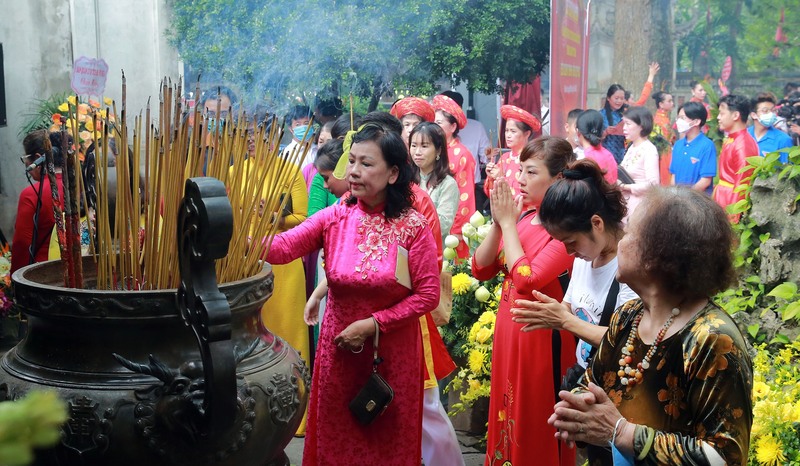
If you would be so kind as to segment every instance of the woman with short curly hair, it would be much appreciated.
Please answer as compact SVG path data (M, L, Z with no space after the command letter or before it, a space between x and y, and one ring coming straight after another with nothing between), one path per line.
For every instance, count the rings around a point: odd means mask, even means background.
M711 296L730 287L735 276L732 260L733 234L725 212L707 196L694 190L673 187L652 189L633 215L618 248L618 279L631 287L641 298L622 305L611 318L608 330L586 372L587 388L575 393L562 391L549 422L558 429L561 440L589 443L589 464L612 464L656 464L746 465L752 419L752 365L743 336L729 315L711 300Z

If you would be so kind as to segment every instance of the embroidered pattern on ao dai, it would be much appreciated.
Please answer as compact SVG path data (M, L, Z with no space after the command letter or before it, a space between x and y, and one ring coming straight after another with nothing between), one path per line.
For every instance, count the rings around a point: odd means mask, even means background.
M436 261L436 243L422 216L411 208L398 218L387 220L383 214L383 205L372 211L359 202L353 205L342 203L324 209L290 231L276 237L267 258L268 262L283 263L322 247L325 251L325 268L329 289L326 311L320 335L311 389L303 465L366 465L419 466L421 457L421 413L423 378L419 318L437 305L439 296L439 272ZM395 396L388 408L372 425L360 425L348 410L348 405L366 381L372 368L372 338L368 338L361 353L356 354L334 345L334 338L352 322L372 316L378 321L380 328L380 354L384 361L378 370L394 390ZM408 250L408 265L412 290L398 283L396 277L398 246Z

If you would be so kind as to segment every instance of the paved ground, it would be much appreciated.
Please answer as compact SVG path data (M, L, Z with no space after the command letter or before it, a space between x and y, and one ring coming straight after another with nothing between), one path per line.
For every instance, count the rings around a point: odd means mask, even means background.
M485 453L475 448L475 446L478 442L478 439L458 431L458 436L466 466L483 466ZM287 447L285 451L289 458L292 466L300 466L302 462L303 438L294 438ZM433 466L441 466L439 465L430 465Z

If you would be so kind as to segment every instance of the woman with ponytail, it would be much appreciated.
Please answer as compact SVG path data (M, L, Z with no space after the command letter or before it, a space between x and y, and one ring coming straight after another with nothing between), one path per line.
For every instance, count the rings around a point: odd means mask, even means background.
M618 177L618 170L617 163L612 153L602 146L602 136L604 123L602 115L597 110L586 110L579 115L576 121L576 130L579 142L583 149L584 157L595 161L603 172L603 175L608 182L612 184L616 184Z
M541 205L539 215L547 232L564 244L568 253L575 256L571 280L562 302L537 291L533 292L534 301L518 300L512 312L515 322L525 324L523 332L539 329L565 329L580 339L576 353L581 375L593 348L598 346L605 332L611 315L616 308L637 296L629 287L616 281L617 264L617 244L624 234L622 220L626 213L625 200L617 187L607 182L598 166L593 160L583 159L572 164L563 172L564 176L547 190Z

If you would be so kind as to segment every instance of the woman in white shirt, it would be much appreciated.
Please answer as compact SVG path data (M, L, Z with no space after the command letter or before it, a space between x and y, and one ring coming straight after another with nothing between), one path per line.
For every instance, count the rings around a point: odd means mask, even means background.
M563 173L563 179L556 182L548 189L540 206L539 215L546 230L554 238L563 242L568 252L575 256L572 275L562 303L534 290L533 298L539 301L518 300L516 309L512 310L515 322L526 324L522 331L546 328L565 329L580 338L576 353L578 364L585 368L592 347L598 346L607 328L606 322L615 308L637 296L626 284L615 284L617 268L617 244L624 234L622 220L626 213L625 201L619 189L605 180L601 169L593 159L582 159L571 164ZM609 296L611 291L616 291L616 296Z
M634 181L630 184L620 183L620 187L627 201L628 212L625 221L630 217L643 198L646 191L651 187L659 184L660 179L659 172L659 161L658 150L648 138L653 128L653 115L646 107L630 107L623 116L623 131L627 140L631 142L620 165Z
M436 207L443 235L450 231L453 224L459 201L459 189L449 167L446 145L446 136L440 126L434 123L423 122L415 126L410 135L409 153L413 162L412 168L420 187L428 193Z

